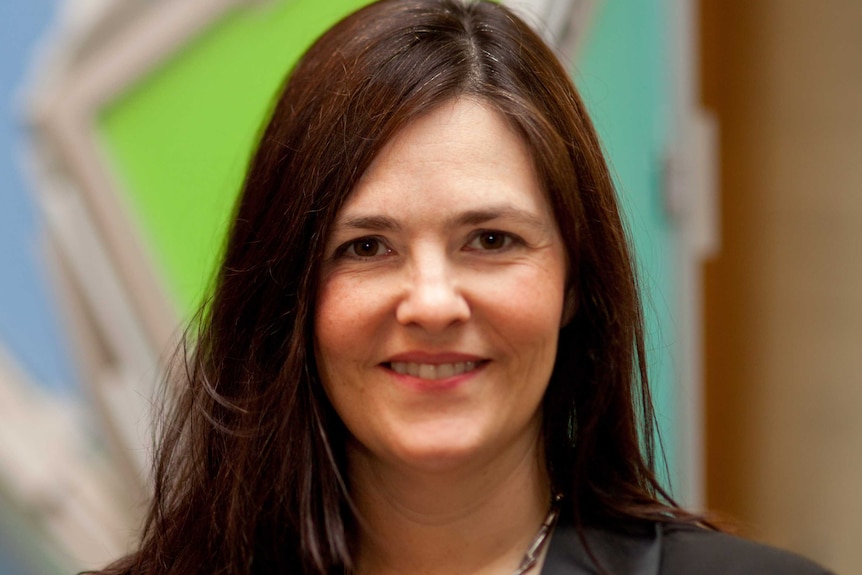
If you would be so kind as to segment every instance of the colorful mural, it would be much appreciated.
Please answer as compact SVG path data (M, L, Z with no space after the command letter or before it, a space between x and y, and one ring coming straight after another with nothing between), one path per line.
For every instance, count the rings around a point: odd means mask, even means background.
M18 96L18 116L4 117L2 141L11 153L0 155L4 189L0 207L0 238L9 250L0 252L0 340L10 359L0 365L0 389L24 416L17 436L0 425L0 442L18 445L23 454L0 449L0 503L12 511L0 514L0 535L21 525L37 534L10 546L0 539L0 575L66 571L102 563L128 546L146 494L151 398L174 343L205 293L253 142L285 72L322 29L368 0L103 0L99 2L15 0L2 6L0 22L15 22L16 35L3 35L2 72L4 100ZM680 428L677 341L681 338L678 314L677 225L666 204L666 167L674 138L668 36L670 3L628 5L620 0L522 1L512 3L532 12L542 31L556 42L587 102L610 156L629 220L646 287L650 358L672 484L692 473L677 458ZM58 452L52 464L37 465L34 477L47 478L62 460L68 476L62 487L47 483L43 493L24 495L7 461L44 461L36 437ZM24 436L38 424L44 431Z

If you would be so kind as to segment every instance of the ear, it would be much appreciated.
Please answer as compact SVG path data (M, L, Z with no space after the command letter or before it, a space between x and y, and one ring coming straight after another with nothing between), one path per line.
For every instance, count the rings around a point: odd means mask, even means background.
M563 309L561 317L560 327L561 329L567 326L575 316L577 310L578 304L577 298L575 294L575 290L571 287L569 287L566 292Z

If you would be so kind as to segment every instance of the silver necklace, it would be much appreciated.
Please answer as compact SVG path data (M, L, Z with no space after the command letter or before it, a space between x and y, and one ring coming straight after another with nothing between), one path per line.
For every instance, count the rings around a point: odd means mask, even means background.
M518 567L513 573L513 575L522 575L530 570L535 566L540 554L546 543L559 515L561 495L557 494L553 496L549 510L543 522L522 559Z

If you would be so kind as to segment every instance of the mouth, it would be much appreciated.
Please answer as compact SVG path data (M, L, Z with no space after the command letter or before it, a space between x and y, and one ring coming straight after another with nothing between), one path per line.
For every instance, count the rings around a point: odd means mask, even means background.
M406 362L387 362L382 365L401 375L409 375L420 379L431 380L438 380L445 379L456 376L476 370L488 363L488 360L479 360L475 361L468 361L448 363L438 363L434 364L428 363Z

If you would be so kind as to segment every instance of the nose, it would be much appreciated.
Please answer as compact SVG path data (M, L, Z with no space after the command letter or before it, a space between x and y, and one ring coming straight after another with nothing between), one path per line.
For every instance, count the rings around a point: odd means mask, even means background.
M409 277L406 283L403 295L397 305L396 314L397 321L402 324L418 326L431 333L439 333L452 325L464 322L470 318L470 307L459 286L459 275L443 256L434 258L426 258L421 261L416 261L408 273Z

